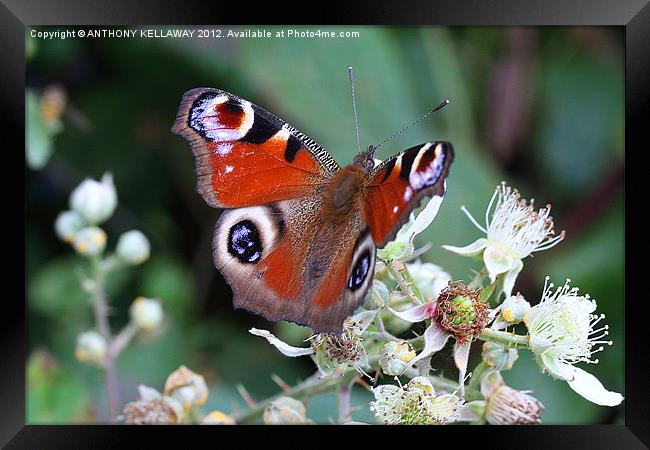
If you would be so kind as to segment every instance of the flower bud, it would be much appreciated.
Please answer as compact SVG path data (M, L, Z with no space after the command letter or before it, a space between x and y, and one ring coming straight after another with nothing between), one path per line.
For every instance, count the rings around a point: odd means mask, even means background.
M59 213L55 222L55 232L60 239L68 243L73 243L76 233L86 226L85 220L77 212L70 210Z
M514 348L508 348L496 343L488 342L483 343L482 356L482 360L486 365L499 371L510 370L515 362L518 358L518 351Z
M79 253L85 256L93 256L101 254L104 250L106 245L107 239L106 233L100 227L87 227L78 231L75 236L73 244L74 249Z
M405 370L409 367L409 363L416 357L416 353L410 343L406 341L399 342L395 341L389 341L383 346L379 363L382 370L386 375L395 376L399 376L403 374Z
M78 335L75 351L75 355L79 361L87 363L102 365L107 352L107 345L106 341L102 335L95 331L88 331Z
M391 261L396 260L403 261L408 259L414 252L414 248L413 244L409 241L394 240L386 244L384 248L377 250L377 255L381 260L386 261Z
M131 319L141 328L146 331L153 331L160 325L164 317L164 314L160 302L156 299L139 297L134 300L129 311Z
M231 417L220 411L215 411L210 412L202 421L202 424L207 425L234 425L236 424L235 420Z
M441 267L431 263L423 263L419 261L412 263L407 263L406 265L420 291L425 298L430 299L436 299L442 290L446 288L451 279L451 275L443 270Z
M127 263L133 265L137 265L142 263L148 259L150 254L150 244L146 236L138 230L132 230L124 233L119 238L116 249L117 256Z
M290 397L282 396L272 402L265 408L263 415L263 420L266 425L281 425L302 424L311 423L306 417L306 410L303 404L299 401Z
M385 305L388 301L390 297L390 293L388 289L383 282L377 280L373 280L373 284L366 297L364 302L363 307L368 310L374 310L380 308Z
M504 301L498 317L495 323L495 328L498 329L507 327L522 322L526 314L531 308L529 302L525 300L523 296L517 294L509 297Z
M95 225L105 221L112 215L117 205L117 195L111 174L104 174L102 178L101 182L88 178L73 190L70 197L70 207L84 217L87 222Z
M208 397L208 390L203 376L196 373L190 370L182 364L178 369L168 376L165 385L164 394L171 397L181 403L181 404L186 411L196 405L201 405L205 403Z

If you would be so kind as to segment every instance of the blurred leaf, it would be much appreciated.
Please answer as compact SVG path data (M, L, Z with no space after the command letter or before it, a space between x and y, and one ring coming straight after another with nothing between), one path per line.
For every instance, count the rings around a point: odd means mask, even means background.
M88 419L91 406L88 394L84 387L84 383L70 370L60 366L51 354L43 350L36 350L30 355L27 365L27 420L28 424L41 423L52 424L82 422Z
M35 170L41 169L47 164L54 149L53 144L53 137L62 130L62 124L58 119L50 124L45 123L41 117L41 110L38 97L31 91L27 89L26 94L27 135L26 140L26 156L29 167Z
M189 307L191 306L190 300L193 294L192 275L186 267L177 260L165 257L156 257L146 264L141 275L139 285L139 292L146 297L156 298L160 299L166 314L167 315L181 320L187 316Z
M75 317L87 311L91 315L91 306L89 294L82 289L79 276L82 273L88 273L89 269L88 262L83 258L76 256L66 256L53 261L41 268L30 276L28 293L29 307L44 314L48 315L59 321L71 320L69 316ZM106 290L109 298L117 294L128 282L133 274L127 270L119 270L109 274L106 281Z

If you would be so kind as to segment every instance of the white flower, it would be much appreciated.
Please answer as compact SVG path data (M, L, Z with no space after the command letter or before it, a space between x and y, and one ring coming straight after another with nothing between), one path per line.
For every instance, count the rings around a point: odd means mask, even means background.
M73 243L76 233L86 226L86 222L81 215L74 211L69 210L59 213L55 222L55 230L58 237L68 243Z
M602 340L609 333L607 324L595 330L595 326L606 316L592 314L596 308L596 302L587 295L579 297L577 288L570 288L569 284L570 280L553 292L553 284L548 282L547 277L541 302L530 309L524 318L530 337L529 345L539 365L553 377L567 381L573 390L588 400L603 406L614 406L620 404L623 398L619 393L607 391L594 376L573 365L580 362L597 363L598 359L592 361L592 355L604 349L603 344L611 345L611 341Z
M485 215L486 227L481 226L466 209L462 208L473 224L486 234L486 238L480 238L466 247L442 246L448 250L466 256L474 256L482 253L483 259L491 281L495 282L497 275L505 274L503 290L507 297L511 295L515 280L523 267L522 260L535 252L549 249L561 241L564 237L564 231L556 236L553 221L550 215L550 205L535 211L532 199L529 205L526 200L521 198L517 190L510 188L503 182L497 187L487 208ZM491 221L489 217L495 199L497 199Z
M423 263L419 260L412 263L406 263L407 269L412 276L415 282L423 296L428 299L436 299L441 291L446 288L451 279L451 275L445 271L440 266L430 263Z
M164 314L159 300L150 298L138 297L133 302L129 310L130 316L134 323L144 330L147 331L153 331L161 324L164 317Z
M95 225L102 223L112 215L117 205L117 195L111 174L107 173L103 175L101 182L88 178L73 190L70 197L70 208L84 217L88 223Z
M416 217L411 213L409 220L398 232L395 239L387 244L384 248L378 250L377 254L380 259L385 261L398 260L404 261L408 259L413 255L415 251L413 242L416 235L422 232L429 226L436 216L442 201L442 197L434 195Z
M374 412L375 416L386 424L426 425L435 424L443 424L456 421L460 418L464 400L454 394L442 394L436 395L434 388L427 377L420 376L412 379L405 387L392 385L383 385L371 389L376 400L370 403L370 410Z
M140 230L131 230L122 234L118 240L116 250L116 254L124 261L130 264L135 265L141 264L149 258L150 252L150 244L146 236Z

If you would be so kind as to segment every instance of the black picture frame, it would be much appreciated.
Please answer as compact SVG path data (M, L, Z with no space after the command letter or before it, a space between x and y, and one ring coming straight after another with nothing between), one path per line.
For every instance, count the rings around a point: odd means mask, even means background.
M472 25L604 25L622 27L625 31L625 127L626 159L639 159L648 115L650 79L650 7L647 0L560 0L444 0L440 1L395 2L383 1L369 5L327 2L317 6L316 21L325 24ZM643 220L636 211L646 205L629 199L641 199L641 185L629 173L644 171L641 160L626 170L626 224L625 243L626 265L626 304L625 425L514 427L423 427L409 428L407 437L394 436L410 446L425 438L434 446L444 434L444 441L491 448L519 447L526 448L647 448L650 442L650 401L647 380L648 357L646 329L647 305L636 271L645 267L631 262L643 237L631 225ZM0 9L0 41L4 50L0 70L5 136L17 137L10 152L8 144L3 155L21 158L24 139L25 25L76 25L244 23L292 23L301 21L295 14L306 5L291 7L270 3L242 9L233 3L216 4L197 1L141 1L136 4L124 0L105 2L82 0L3 0ZM138 427L90 425L37 426L25 424L25 326L25 306L18 295L6 295L5 303L13 303L14 309L5 313L0 350L0 397L1 401L0 442L10 448L121 448L159 441L187 446L200 438L217 445L243 431L238 427L156 427ZM333 434L328 427L274 428L248 427L243 429L247 440L240 445L250 445L250 437L271 440L279 428L289 439L306 438L300 445L310 445L320 436L342 446L349 434L366 433L382 439L385 434L404 433L403 427L339 427ZM16 186L25 186L25 174L7 162L2 189L13 201L4 219L12 228L12 237L25 232L25 196L15 195ZM16 239L12 239L5 260L24 261L25 250ZM19 285L19 277L6 276L9 285ZM355 439L352 445L362 445L368 441ZM26 275L19 293L26 289Z

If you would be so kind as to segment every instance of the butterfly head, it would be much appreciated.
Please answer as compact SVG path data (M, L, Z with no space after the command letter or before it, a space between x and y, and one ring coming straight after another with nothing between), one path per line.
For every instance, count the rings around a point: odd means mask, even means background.
M353 160L353 165L363 169L366 174L370 174L375 166L375 160L374 158L376 146L370 145L366 151L362 151L357 154Z

